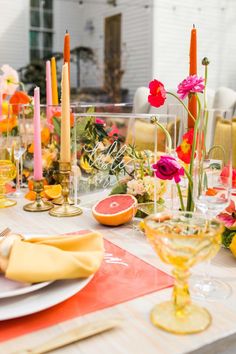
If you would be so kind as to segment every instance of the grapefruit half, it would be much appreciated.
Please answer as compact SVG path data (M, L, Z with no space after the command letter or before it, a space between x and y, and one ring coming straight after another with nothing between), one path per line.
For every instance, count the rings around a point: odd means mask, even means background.
M93 206L92 211L93 215L98 222L104 225L109 226L118 226L126 223L131 221L136 212L135 208L137 204L137 200L134 196L126 194L115 194L117 195L112 195L105 198L97 203Z

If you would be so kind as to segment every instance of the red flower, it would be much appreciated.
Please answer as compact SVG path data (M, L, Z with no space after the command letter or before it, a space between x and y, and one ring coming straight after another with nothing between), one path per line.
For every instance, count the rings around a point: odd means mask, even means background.
M20 105L24 104L28 104L30 101L30 97L23 91L16 91L11 97L9 101L10 104L12 104L12 110L14 114L18 114L20 110Z
M114 125L114 127L113 125L111 129L108 134L108 135L110 139L110 141L112 141L117 140L120 133L118 128Z
M183 140L182 142L176 149L177 154L179 158L180 159L184 162L188 164L190 163L192 150L192 146L194 134L194 130L193 128L183 135Z
M229 175L229 166L225 166L222 170L221 175L220 174L222 183L227 183L227 182ZM236 188L236 169L233 168L232 171L232 188Z
M148 102L149 102L151 106L158 107L159 107L163 105L166 99L166 91L163 84L160 81L154 80L149 83L150 94L148 97Z

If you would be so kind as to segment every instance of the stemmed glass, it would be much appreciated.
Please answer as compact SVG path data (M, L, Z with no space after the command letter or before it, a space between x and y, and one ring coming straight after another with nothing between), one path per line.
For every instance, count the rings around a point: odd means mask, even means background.
M6 194L5 185L7 183L14 179L16 175L16 169L10 158L10 156L6 148L2 146L2 138L0 142L1 143L0 150L0 208L4 208L8 207L13 206L17 203L16 202L15 200L8 199L5 195Z
M198 131L197 152L194 174L194 196L196 209L204 214L206 221L213 219L229 205L231 196L232 182L232 122L229 114L223 114L219 112L209 111L203 111L200 119ZM214 279L209 276L209 262L205 269L205 276L199 279L195 278L191 285L191 291L195 297L202 298L209 300L217 300L227 298L231 292L230 286L224 282L218 279ZM215 133L209 135L209 129ZM206 126L210 123L210 127Z
M25 105L17 105L15 108L14 105L9 105L11 106L9 112L9 116L15 114L16 116L16 125L14 129L8 130L7 135L7 148L9 153L13 155L16 166L17 173L16 176L16 188L14 193L12 193L12 197L16 197L16 198L20 197L24 194L21 190L21 178L22 178L20 165L23 156L26 151L28 142L27 129L26 130Z
M204 330L211 324L211 316L207 310L191 302L188 284L188 279L190 274L189 269L196 264L204 260L214 257L220 248L221 238L223 227L220 222L214 220L207 223L204 216L198 213L165 211L160 213L154 214L144 220L144 227L146 236L152 245L155 251L164 262L175 266L172 273L175 279L172 300L161 303L155 306L151 313L151 320L154 325L172 333L181 334L185 334L196 333Z

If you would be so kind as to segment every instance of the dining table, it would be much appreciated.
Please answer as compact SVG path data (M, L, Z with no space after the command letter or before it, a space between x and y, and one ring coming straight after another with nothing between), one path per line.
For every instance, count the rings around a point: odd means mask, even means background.
M212 316L212 324L203 332L190 335L179 335L166 332L154 326L150 320L150 313L153 306L160 302L171 299L172 286L136 297L130 300L73 318L58 323L5 341L0 342L0 354L10 354L33 345L37 346L56 336L60 336L71 328L87 323L92 323L98 320L117 318L120 320L120 325L111 330L74 343L53 351L53 353L86 354L194 354L236 354L236 260L228 249L222 247L219 252L211 262L210 269L210 275L228 283L232 289L230 297L224 300L212 301L193 299L198 304L208 309ZM24 198L18 198L16 206L0 210L0 231L8 226L13 232L25 235L51 235L71 233L86 229L98 231L103 235L104 239L132 254L151 266L171 275L171 267L160 260L142 232L137 229L134 222L118 227L109 227L101 225L95 220L92 214L91 207L95 201L102 197L105 193L92 193L81 198L81 205L83 212L81 216L59 218L51 216L46 212L33 213L24 211L23 207L28 201ZM203 275L206 264L202 263L194 267L191 271L193 275ZM24 317L20 325L24 327ZM129 286L132 287L132 279ZM114 283L114 289L118 283Z

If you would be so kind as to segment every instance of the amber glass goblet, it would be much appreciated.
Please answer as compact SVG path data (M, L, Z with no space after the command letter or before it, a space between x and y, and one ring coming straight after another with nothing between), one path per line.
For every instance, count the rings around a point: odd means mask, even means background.
M4 208L12 206L16 204L15 200L8 199L6 196L6 192L5 185L16 177L16 168L15 166L12 162L9 157L9 154L5 148L0 148L0 208Z
M151 320L153 324L169 332L180 334L196 333L204 330L211 324L211 316L206 309L192 303L189 291L188 280L190 273L190 268L197 263L210 258L214 257L220 248L221 240L221 235L224 229L221 223L215 220L207 221L202 214L187 212L171 212L166 211L151 215L145 219L144 224L146 236L161 259L164 263L172 264L174 268L172 273L175 279L172 300L161 303L155 306L151 313Z

